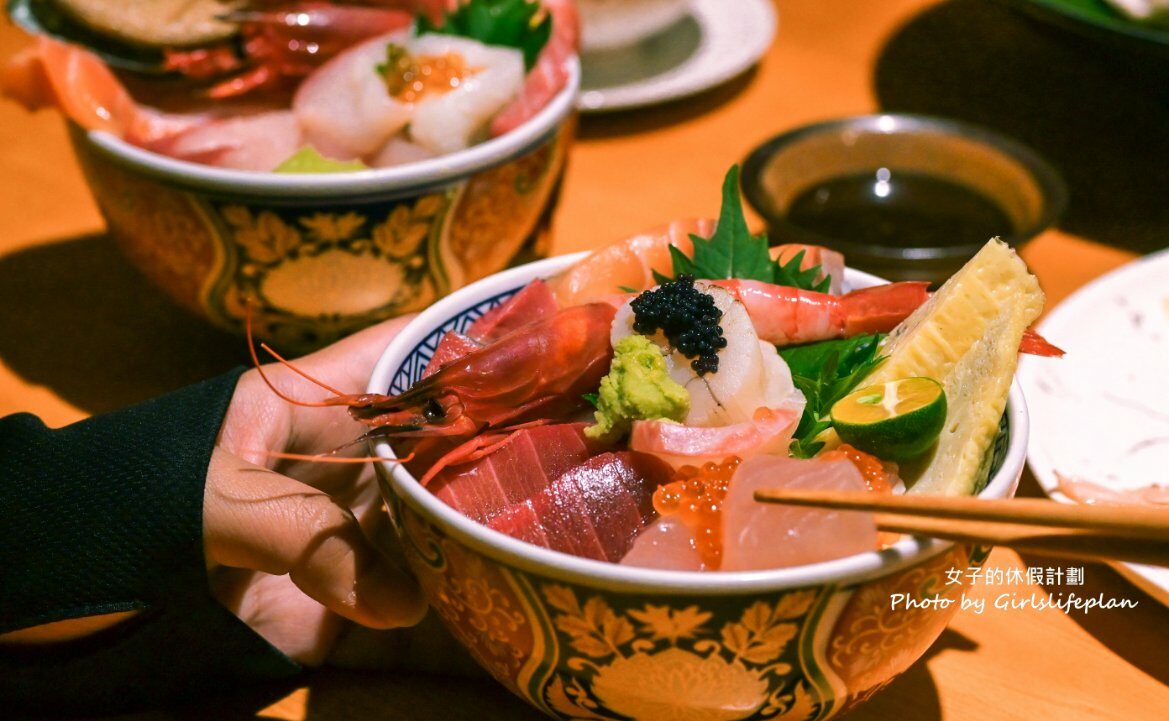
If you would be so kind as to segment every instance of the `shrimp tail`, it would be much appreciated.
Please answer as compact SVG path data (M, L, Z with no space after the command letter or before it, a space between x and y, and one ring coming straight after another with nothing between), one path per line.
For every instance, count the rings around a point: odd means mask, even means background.
M890 331L911 314L929 298L928 282L906 281L853 291L839 298L843 332L842 337L849 337L864 333L882 333Z
M1064 350L1052 344L1034 330L1028 329L1023 334L1019 350L1022 353L1044 357L1062 357L1066 354Z

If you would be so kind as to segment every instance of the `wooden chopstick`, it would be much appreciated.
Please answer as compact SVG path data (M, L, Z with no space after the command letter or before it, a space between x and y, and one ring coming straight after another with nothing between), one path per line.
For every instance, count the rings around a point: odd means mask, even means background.
M1021 550L1054 557L1125 561L1169 566L1169 510L1132 506L1108 505L1075 505L1035 499L987 500L965 497L886 495L858 492L765 489L756 492L755 500L771 503L874 512L878 528L884 531L930 536L950 540L1008 546Z

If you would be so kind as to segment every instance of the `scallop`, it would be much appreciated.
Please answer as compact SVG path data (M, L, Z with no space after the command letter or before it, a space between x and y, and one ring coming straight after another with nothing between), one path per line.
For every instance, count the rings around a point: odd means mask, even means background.
M650 337L662 350L670 376L690 393L691 408L684 421L686 425L711 427L750 422L759 407L789 408L798 403L801 409L804 399L792 383L790 372L774 347L760 341L743 304L728 291L699 281L695 286L713 298L716 306L723 313L720 322L727 345L718 352L718 370L700 376L691 367L692 360L674 349L664 335L659 332ZM634 315L630 300L619 309L612 326L611 339L614 345L623 337L633 334Z

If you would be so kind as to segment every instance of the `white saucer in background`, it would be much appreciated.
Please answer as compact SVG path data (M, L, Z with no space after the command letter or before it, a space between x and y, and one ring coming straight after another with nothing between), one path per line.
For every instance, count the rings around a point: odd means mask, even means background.
M664 31L628 47L582 54L582 86L577 108L586 113L606 112L650 106L696 94L727 82L749 69L768 51L777 29L777 15L771 0L693 0L689 14Z
M1059 489L1057 473L1121 490L1157 484L1169 484L1169 250L1130 263L1090 283L1059 304L1037 328L1044 337L1067 352L1063 359L1022 358L1018 376L1032 417L1027 461L1041 488L1055 500L1071 502ZM1169 568L1116 562L1117 571L1158 600L1169 606Z

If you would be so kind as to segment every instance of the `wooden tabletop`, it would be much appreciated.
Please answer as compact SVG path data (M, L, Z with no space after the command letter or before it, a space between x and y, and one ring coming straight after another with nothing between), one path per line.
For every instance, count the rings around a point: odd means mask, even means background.
M1071 206L1062 224L1031 242L1022 253L1046 289L1050 308L1085 282L1169 241L1169 206L1163 198L1169 127L1164 82L1154 82L1144 60L1111 55L1038 26L995 3L966 0L937 4L923 0L781 0L779 39L756 70L716 91L651 111L583 119L555 220L555 252L588 249L677 216L716 214L718 182L728 167L764 138L809 121L885 109L944 114L996 127L1037 147L1063 172L1071 188ZM138 277L112 247L54 113L28 115L8 102L0 104L0 412L29 411L58 426L194 381L240 361L240 344L185 315ZM1066 614L1058 610L963 610L926 657L851 717L860 720L1152 719L1169 707L1169 612L1104 566L1086 565L1084 586L979 584L974 596L991 600L1003 593L1042 597L1063 593L1133 599L1137 608ZM411 719L449 718L536 719L536 714L489 681L330 670L311 674L301 688L258 699L250 696L150 718ZM997 549L988 567L1007 569L1050 564ZM0 28L0 57L6 57L25 42L17 31ZM1039 494L1027 475L1021 493Z

